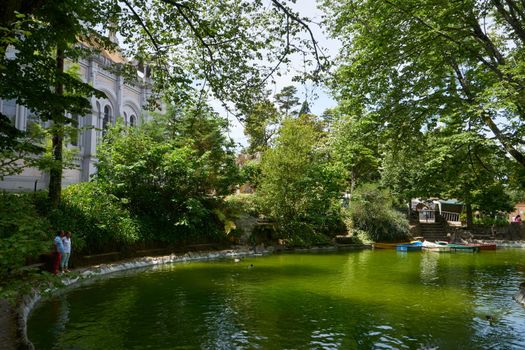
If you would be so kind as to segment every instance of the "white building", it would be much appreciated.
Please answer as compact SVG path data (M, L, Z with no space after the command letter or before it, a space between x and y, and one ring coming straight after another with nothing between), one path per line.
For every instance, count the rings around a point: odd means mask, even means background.
M63 178L63 187L73 183L88 181L95 172L97 163L96 148L102 137L102 133L108 124L114 124L118 118L122 118L127 126L138 125L149 117L144 110L147 100L151 93L151 82L147 74L138 71L137 80L132 84L108 68L120 64L125 63L125 59L118 53L111 53L103 50L99 55L79 61L81 78L88 83L105 94L105 98L91 98L91 114L82 117L72 116L79 122L79 134L76 140L72 140L67 146L78 150L77 155L74 160L76 169L64 169ZM49 175L34 168L26 168L21 174L13 176L7 176L0 183L0 190L23 191L48 188ZM9 116L16 127L25 131L32 116L32 112L28 108L16 104L15 100L0 100L0 109L5 115Z

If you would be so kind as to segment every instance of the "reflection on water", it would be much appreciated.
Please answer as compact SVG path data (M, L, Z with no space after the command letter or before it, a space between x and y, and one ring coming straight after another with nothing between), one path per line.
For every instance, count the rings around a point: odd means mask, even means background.
M33 312L28 326L29 336L38 349L142 349L146 348L185 349L192 348L215 349L444 349L525 348L525 309L511 299L519 284L525 278L522 264L525 250L505 250L475 254L444 254L420 253L398 254L394 251L371 251L325 254L293 254L247 259L239 263L229 261L175 265L105 278L53 298L43 303ZM247 269L253 263L255 268Z

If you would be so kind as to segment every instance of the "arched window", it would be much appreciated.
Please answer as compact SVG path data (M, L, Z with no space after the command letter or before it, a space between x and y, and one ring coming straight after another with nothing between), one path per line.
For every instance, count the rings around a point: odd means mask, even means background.
M104 134L112 120L111 110L111 107L108 105L107 104L104 108L104 115L102 127Z
M136 117L133 115L131 115L129 119L129 124L132 128L133 127L136 125Z

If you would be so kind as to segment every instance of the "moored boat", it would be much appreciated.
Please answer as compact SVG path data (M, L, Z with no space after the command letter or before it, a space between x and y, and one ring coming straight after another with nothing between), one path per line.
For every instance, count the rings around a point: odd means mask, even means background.
M427 251L436 252L441 252L439 253L445 252L449 252L451 251L449 246L426 241L425 240L422 244L422 248Z
M479 246L474 246L455 244L448 244L448 247L450 247L451 251L458 252L470 252L472 253L481 251Z
M421 251L422 249L422 242L416 241L414 241L408 244L399 244L396 246L396 250L399 251L405 252L412 251Z
M410 242L406 242L390 243L377 242L373 244L375 249L396 249L396 246L402 244L410 244Z
M461 244L457 244L449 243L445 241L435 241L438 246L446 247L450 248L450 251L455 252L479 252L480 250L480 246L478 245Z
M495 250L497 249L497 245L494 243L468 243L470 244L466 244L466 246L475 246L479 247L480 250Z

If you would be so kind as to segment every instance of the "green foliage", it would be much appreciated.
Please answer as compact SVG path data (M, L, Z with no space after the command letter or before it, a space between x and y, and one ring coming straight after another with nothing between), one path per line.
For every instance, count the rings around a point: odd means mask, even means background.
M74 61L104 50L116 52L116 46L107 35L108 30L112 37L118 33L123 43L118 51L130 59L128 63L109 68L133 84L137 81L137 68L154 81L152 85L154 92L148 99L152 107L158 107L160 96L179 105L193 100L196 80L204 83L199 100L210 87L215 99L233 104L238 111L246 111L255 97L262 97L266 81L274 74L279 74L279 66L294 52L307 53L311 48L301 35L305 24L286 4L275 3L272 7L263 6L260 1L240 2L235 0L178 2L162 0L144 1L134 0L119 2L108 0L57 0L28 2L6 0L0 20L0 99L13 99L33 111L35 117L43 121L53 121L49 125L53 142L53 158L45 164L50 171L49 192L54 208L59 203L63 163L61 154L64 135L68 134L68 126L78 127L66 114L85 116L91 109L89 96L106 97L103 93L80 79L78 75L64 70L64 60ZM21 169L16 167L18 159L32 160L30 156L14 159L27 149L27 143L22 133L15 133L2 115L1 121L0 143L5 139L4 125L12 137L7 155L0 146L0 175L15 173Z
M266 150L269 146L271 139L277 131L278 122L279 124L281 117L273 103L268 100L264 100L255 104L248 115L246 116L244 126L244 133L248 136L249 142L248 152L253 154L253 153Z
M330 244L330 240L328 236L319 232L319 228L309 223L296 221L291 221L287 222L283 222L279 228L280 233L285 239L286 245L290 247L307 247L327 245Z
M261 175L261 166L259 161L255 160L251 160L243 164L240 168L240 184L249 184L255 191L259 187Z
M375 185L367 185L360 188L356 193L350 205L350 219L347 223L350 232L357 230L361 230L366 232L371 240L376 241L405 241L409 234L409 226L408 221L404 215L396 211L392 206L392 199L389 193L385 190L381 190Z
M261 210L259 204L257 200L257 196L252 194L240 194L236 194L225 197L225 205L231 208L234 213L239 214L243 213L251 215L255 217L258 217Z
M310 228L304 230L305 238L310 231L334 234L340 221L338 199L343 188L343 176L344 172L339 163L332 162L323 148L321 135L315 122L306 118L288 119L284 121L276 141L276 146L265 153L261 165L262 172L258 193L263 213L277 222L281 233L286 237L291 237L295 229L302 230L302 226Z
M457 133L452 126L443 126L434 130L419 134L416 140L409 141L407 145L401 145L395 148L385 147L382 170L382 183L390 188L397 197L406 200L412 197L425 197L456 198L478 210L487 213L494 213L498 211L511 211L512 203L507 192L508 184L508 171L510 163L500 151L493 141L471 132Z
M360 118L344 115L335 123L334 131L330 136L330 146L334 157L344 166L347 171L348 177L348 188L352 194L354 189L361 182L377 180L379 176L379 158L378 139L375 130L375 123L372 117L364 118Z
M491 216L487 215L475 216L473 220L473 224L484 226L488 226L492 227L493 225L498 226L505 226L509 225L509 220L508 215L504 214L503 215L499 215Z
M525 161L522 145L525 117L525 101L523 97L525 64L523 58L525 47L524 22L515 16L525 10L523 3L518 1L500 1L484 2L465 0L455 1L421 0L416 3L412 0L380 1L372 0L324 0L331 33L342 41L342 64L332 82L343 108L352 114L363 110L377 114L381 118L376 127L378 134L398 144L425 130L431 130L440 125L455 126L457 134L473 133L488 140L487 127L498 141L500 151L511 155L523 168Z
M296 95L298 90L293 86L284 86L280 92L275 95L276 102L279 107L281 113L282 113L287 117L293 116L297 116L298 113L296 109L299 105L299 99Z
M111 194L107 187L100 183L94 182L86 182L69 186L63 192L63 196L60 206L56 209L50 211L49 218L54 227L72 232L76 250L86 253L105 252L115 250L119 250L123 247L133 245L140 237L140 225L136 219L132 217L122 200Z
M38 160L36 157L44 151L44 147L40 145L42 137L40 129L30 122L26 131L22 131L18 129L13 125L8 117L0 112L0 181L6 176L15 175L21 173L26 166L39 165Z
M239 179L233 151L233 143L224 136L226 121L204 107L179 111L172 108L166 116L158 116L152 123L147 123L141 127L127 128L120 123L108 131L98 150L99 163L96 182L106 187L108 192L123 202L132 215L139 218L143 224L144 234L149 239L174 242L186 239L217 238L224 234L224 220L221 220L220 209L221 197L232 192Z
M1 191L0 196L0 281L5 281L16 276L22 272L17 270L24 266L27 258L34 258L43 253L51 253L53 233L50 232L50 224L46 219L39 214L35 205L33 195L19 194L9 194Z

